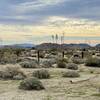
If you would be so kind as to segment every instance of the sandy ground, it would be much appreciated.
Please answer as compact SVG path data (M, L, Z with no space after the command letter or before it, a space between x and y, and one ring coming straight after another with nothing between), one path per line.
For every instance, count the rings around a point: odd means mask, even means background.
M19 90L18 88L20 81L13 80L9 80L3 81L5 80L0 80L0 100L100 100L100 69L98 68L86 68L86 66L82 65L80 65L78 70L81 76L78 78L63 78L62 76L62 72L66 71L68 69L51 68L47 70L49 70L51 74L51 78L49 79L41 80L44 86L45 86L45 90L39 91L29 91ZM25 71L27 75L31 75L32 72L38 69L23 69L23 71ZM70 82L71 79L74 83L72 85ZM93 71L93 73L90 72Z

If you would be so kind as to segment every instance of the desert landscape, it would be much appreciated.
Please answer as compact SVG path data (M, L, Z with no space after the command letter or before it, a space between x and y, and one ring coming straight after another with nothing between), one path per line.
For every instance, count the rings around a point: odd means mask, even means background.
M90 100L88 99L95 100L100 100L100 52L100 48L93 47L89 48L82 49L77 47L77 50L75 47L66 49L57 49L53 48L56 46L50 46L49 50L45 49L47 48L41 48L43 47L41 45L45 45L44 47L46 47L50 45L56 45L54 44L42 44L37 46L34 48L28 48L20 49L22 48L5 47L0 49L0 78L0 100L85 100Z
M0 0L0 100L100 100L100 0Z

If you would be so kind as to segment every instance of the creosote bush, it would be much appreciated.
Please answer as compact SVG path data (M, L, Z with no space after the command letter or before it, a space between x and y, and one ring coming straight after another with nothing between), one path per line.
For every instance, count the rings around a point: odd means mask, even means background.
M20 83L19 88L19 89L28 90L40 90L45 89L41 82L41 80L40 82L37 78L31 77L29 78L27 78Z
M86 62L86 66L96 67L100 67L100 58L93 57L95 58L92 57L90 58L88 58Z
M64 58L63 59L59 59L57 62L57 67L60 68L66 68L66 64L68 63L68 60Z
M73 63L78 64L82 64L86 61L84 59L80 58L73 58L72 61Z
M68 77L72 78L79 77L81 75L76 71L67 71L69 72L64 72L63 75L63 77Z
M46 60L41 63L42 68L52 68L53 66L51 65L56 64L56 60L54 59L48 59L50 60Z
M40 79L46 79L50 78L50 75L48 71L44 69L40 69L42 70L38 70L33 72L33 76Z
M38 66L38 64L34 61L23 61L25 62L21 62L20 64L22 68L37 68Z
M0 78L3 79L9 79L20 80L26 78L26 76L20 68L20 67L12 65L7 65L2 69L0 71Z
M22 51L24 51L24 49L18 48L14 47L16 48L6 47L4 48L0 48L0 63L3 64L7 64L7 63L11 64L9 63L13 64L17 63L18 58L21 54Z
M58 68L66 68L66 63L64 62L58 62L57 65Z
M68 63L66 66L66 68L74 70L78 70L78 65L73 63Z
M45 53L43 52L39 52L39 56L40 58L44 58L45 57Z
M17 61L17 55L13 53L9 52L4 52L0 60L0 63L3 64L7 64L7 63L11 64L15 64Z
M47 60L47 61L42 62L42 67L45 68L51 68L52 66L52 62L51 62Z
M66 58L61 58L63 59L58 59L58 61L62 61L63 62L68 63L68 59Z

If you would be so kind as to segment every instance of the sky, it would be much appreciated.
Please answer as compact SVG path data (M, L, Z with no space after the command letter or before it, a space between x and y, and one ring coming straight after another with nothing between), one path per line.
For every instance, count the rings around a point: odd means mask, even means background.
M64 32L65 38L65 43L84 43L95 44L100 43L100 0L0 0L0 44L13 44L26 43L30 43L37 44L45 42L52 42L52 40L51 36L54 35L58 34L59 38L59 44L60 42L60 38Z

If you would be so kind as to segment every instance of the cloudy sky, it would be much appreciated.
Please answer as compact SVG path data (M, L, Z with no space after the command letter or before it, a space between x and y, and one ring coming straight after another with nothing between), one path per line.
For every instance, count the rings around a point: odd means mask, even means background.
M77 43L84 42L92 44L100 43L100 0L0 0L0 44L1 42L4 44L27 43L31 43L36 44L44 42L51 42L51 35L59 34L59 38L64 32L65 34L65 42L68 43Z

